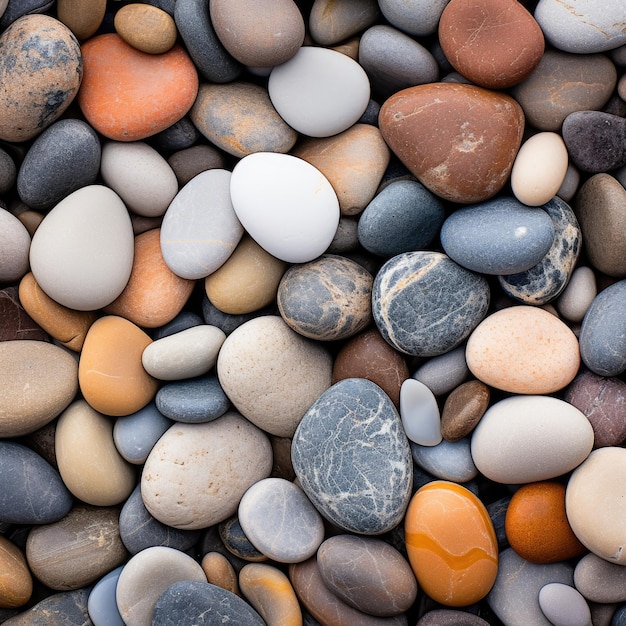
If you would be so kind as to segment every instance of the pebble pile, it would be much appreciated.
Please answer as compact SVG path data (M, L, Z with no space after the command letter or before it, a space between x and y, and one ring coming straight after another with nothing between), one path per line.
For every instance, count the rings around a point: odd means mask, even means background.
M0 623L9 626L487 626L621 626L626 620L626 3L611 0L0 0Z

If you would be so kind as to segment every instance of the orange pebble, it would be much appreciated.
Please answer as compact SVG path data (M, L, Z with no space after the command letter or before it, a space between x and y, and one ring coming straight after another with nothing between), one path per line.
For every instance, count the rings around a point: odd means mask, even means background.
M546 481L523 485L512 497L505 518L505 531L510 545L522 558L535 563L554 563L578 557L587 551L572 530L566 515L565 500L566 487L560 483L553 481Z

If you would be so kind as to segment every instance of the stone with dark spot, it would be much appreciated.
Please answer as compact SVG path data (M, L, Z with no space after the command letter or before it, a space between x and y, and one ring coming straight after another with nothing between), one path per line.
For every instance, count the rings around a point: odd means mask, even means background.
M401 352L414 356L436 356L447 352L461 344L486 315L490 300L490 290L485 278L458 265L443 253L431 251L416 251L397 255L385 263L376 276L373 287L372 304L373 317L377 327L387 342Z
M216 375L207 375L196 378L173 382L165 385L157 392L155 401L158 411L166 417L178 422L189 423L200 423L212 421L224 414L230 407L230 402L219 383Z
M28 314L24 309L18 297L18 287L12 286L0 290L0 341L17 340L31 340L46 341L49 339L47 334Z
M353 378L340 381L321 394L305 414L297 428L292 442L292 459L295 472L304 491L321 514L341 529L367 535L377 535L389 531L401 522L411 495L412 465L410 448L397 410L387 395L375 384L365 379Z
M53 594L45 598L26 611L3 622L3 626L84 626L91 622L87 608L90 588L83 588L78 590Z

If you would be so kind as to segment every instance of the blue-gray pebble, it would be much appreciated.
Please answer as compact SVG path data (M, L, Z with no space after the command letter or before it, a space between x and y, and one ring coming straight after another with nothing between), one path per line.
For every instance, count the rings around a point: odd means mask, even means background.
M172 152L188 148L196 144L201 136L199 132L188 116L188 114L169 127L158 133L147 138L148 143L158 151L163 152Z
M126 626L118 610L116 599L116 593L117 581L124 566L120 566L107 574L96 583L89 594L87 606L89 617L95 626Z
M226 624L253 626L265 626L265 622L255 610L241 598L233 593L215 585L208 583L189 581L182 581L174 584L167 588L158 598L153 611L152 626L180 626L184 624L194 624L194 626L222 626Z
M471 455L470 438L467 437L454 442L450 442L444 439L437 446L425 446L410 442L412 457L417 465L439 479L460 483L468 482L476 477L478 472Z
M509 547L509 544L505 529L505 525L506 513L511 500L511 496L505 496L487 505L487 510L493 525L496 535L499 552Z
M476 272L493 275L506 275L526 271L541 261L550 248L554 240L554 229L552 221L547 213L527 206L513 198L503 197L458 209L445 220L441 229L440 237L442 246L447 255L461 266Z
M436 238L444 220L444 210L442 202L419 182L410 180L398 180L387 185L371 201L360 216L358 226L358 236L360 244L371 253L388 258L406 252L424 249Z
M621 280L611 285L602 291L594 298L583 319L579 340L581 357L586 367L596 374L606 377L617 376L626 370L626 301L626 280Z
M246 322L257 317L265 315L277 315L278 311L276 307L266 307L260 310L249 313L241 314L231 314L225 313L216 308L208 299L205 292L202 299L202 313L205 323L217 327L227 335L231 334L234 330Z
M490 300L489 286L485 278L460 266L444 254L432 251L414 251L395 256L384 264L373 281L372 310L375 323L384 339L400 352L414 356L437 356L450 351L462 343L486 315Z
M0 441L0 522L15 524L49 524L59 520L69 513L73 503L73 498L63 482L60 475L52 466L33 450L21 444L9 441Z
M204 324L203 319L196 313L189 311L182 311L172 320L166 324L153 330L151 335L153 340L157 340L183 331L196 326Z
M324 392L307 411L297 428L292 443L292 459L294 470L304 491L321 514L341 529L368 535L377 535L388 531L401 522L410 498L412 482L412 462L410 448L398 412L390 399L374 382L359 378L349 378L337 383Z
M156 406L160 413L168 418L178 422L191 423L202 423L214 420L224 414L230 408L230 401L221 386L216 375L207 375L200 377L166 384L158 391L155 400Z
M4 622L4 626L85 626L91 624L87 608L89 590L85 588L67 592L53 593L18 615Z
M522 303L541 306L557 298L565 288L574 269L580 253L582 242L582 234L579 224L573 211L569 205L556 195L551 201L541 207L549 216L552 220L555 233L553 243L548 252L540 262L524 272L498 277L501 288L510 297Z

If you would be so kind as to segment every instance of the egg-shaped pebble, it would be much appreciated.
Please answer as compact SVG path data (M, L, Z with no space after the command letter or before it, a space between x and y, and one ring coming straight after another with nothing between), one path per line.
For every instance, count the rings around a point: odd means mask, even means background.
M18 218L4 208L0 208L0 282L13 282L22 278L29 271L29 253L31 245L31 238L28 231Z
M465 345L461 346L435 357L428 359L414 371L412 377L426 385L433 392L435 396L440 396L450 392L468 378L470 374L465 357Z
M194 529L205 528L225 520L236 511L242 496L252 484L269 476L272 464L271 446L266 434L235 412L229 412L214 421L200 424L174 424L159 440L148 456L142 472L141 483L142 496L147 509L158 520L167 525L182 529Z
M230 186L230 192L234 211L248 233L270 254L289 263L303 263L313 260L328 248L338 227L340 213L338 199L330 183L319 170L305 161L291 155L275 153L255 153L245 157L238 162L233 171Z
M240 595L240 588L237 573L229 559L221 552L211 551L202 556L201 565L209 583L213 584L232 592ZM258 612L259 607L255 606Z
M621 564L609 561L590 551L577 562L574 572L574 582L577 590L590 602L607 604L612 603L621 603L626 601L626 568Z
M66 307L83 311L99 309L111 303L122 292L130 277L134 255L134 240L131 222L127 209L118 195L110 189L101 185L89 185L74 192L57 204L45 217L33 237L30 249L31 270L37 282L48 296Z
M174 20L168 13L156 6L148 4L132 3L121 7L115 14L114 26L118 35L136 49L149 54L163 54L167 52L176 44L177 32Z
M581 322L590 306L597 294L597 288L595 275L593 271L590 267L583 265L579 265L573 271L570 279L555 304L559 312L563 317L572 322Z
M556 582L554 583L549 583L541 588L539 592L538 598L540 606L544 614L554 626L588 626L592 623L590 608L585 599L575 587Z
M349 57L329 48L306 46L302 46L292 58L273 69L269 77L268 88L271 101L282 118L293 128L300 133L313 137L328 137L344 131L357 122L366 109L370 96L370 84L366 73L358 63Z
M430 389L423 383L412 378L407 378L402 384L400 391L400 414L405 432L409 440L423 446L435 446L442 441L440 414L436 398Z
M432 446L426 446L411 442L412 457L416 465L436 478L459 483L466 483L476 478L478 472L471 455L471 444L469 436L453 442L442 440L439 444Z
M62 22L70 29L79 40L83 40L89 37L95 33L101 24L104 18L106 10L106 0L61 0L57 2L57 17Z
M573 380L578 371L580 360L578 341L572 330L555 316L545 310L525 305L520 305L499 310L486 317L469 337L466 348L466 361L473 375L486 384L502 390L520 394L548 394L562 389Z
M98 580L89 593L87 608L89 617L95 626L124 626L124 622L119 614L115 597L117 584L123 566L119 566L108 573Z
M498 570L498 551L494 528L483 503L468 489L449 481L434 481L419 489L411 499L404 524L408 557L421 589L432 599L446 606L466 606L482 600L493 586Z
M489 405L491 395L489 387L480 381L472 380L461 384L450 392L445 401L441 414L441 429L443 438L448 441L453 442L469 435L483 416Z
M327 46L333 46L357 34L374 23L379 16L378 4L373 0L342 3L336 3L331 0L316 0L313 4L309 18L309 29L312 37L317 43Z
M474 462L479 471L488 478L496 482L508 484L519 484L551 479L567 473L585 461L592 449L594 437L591 425L583 413L563 400L549 396L517 396L509 397L494 404L486 411L472 435L471 450Z
M33 580L23 553L17 546L3 535L0 539L0 561L2 573L0 575L0 609L11 609L20 607L27 603L31 596L33 589Z

